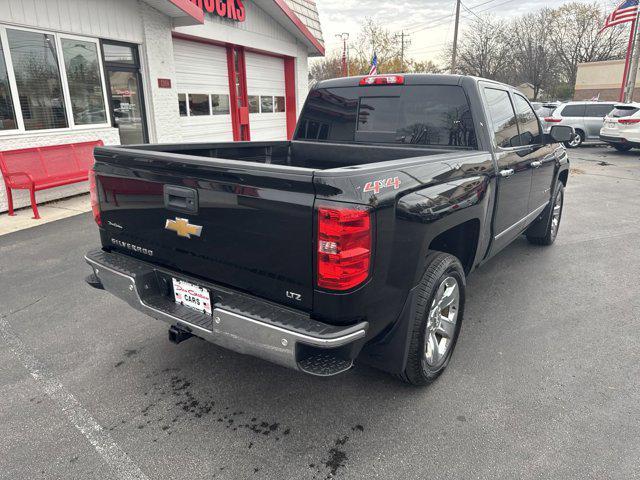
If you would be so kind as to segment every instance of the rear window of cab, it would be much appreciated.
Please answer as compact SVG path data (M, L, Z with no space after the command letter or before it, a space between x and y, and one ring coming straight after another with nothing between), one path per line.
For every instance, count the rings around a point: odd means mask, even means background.
M470 149L477 149L476 135L468 99L463 89L459 86L441 85L416 85L412 86L346 87L318 89L310 92L296 132L296 139L336 142L362 143L389 143L393 144L443 146Z

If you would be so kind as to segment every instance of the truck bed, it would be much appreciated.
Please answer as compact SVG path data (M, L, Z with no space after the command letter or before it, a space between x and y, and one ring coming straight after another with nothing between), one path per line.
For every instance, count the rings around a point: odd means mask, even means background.
M355 166L401 159L430 156L453 152L460 152L460 148L428 147L350 144L304 141L280 142L246 142L224 143L174 144L149 145L126 147L128 149L175 155L182 155L204 159L218 159L295 167L314 170L325 170Z
M101 243L108 248L144 259L151 256L157 264L176 269L306 311L313 309L313 259L314 205L317 198L335 198L337 194L356 203L366 202L362 186L381 177L380 170L397 172L403 167L428 162L448 170L447 161L479 153L438 148L329 144L325 142L295 141L168 145L96 148L96 171L102 215ZM202 235L183 238L165 227L166 222L176 222L187 219L202 231ZM328 180L336 174L342 179ZM193 201L192 210L185 202Z

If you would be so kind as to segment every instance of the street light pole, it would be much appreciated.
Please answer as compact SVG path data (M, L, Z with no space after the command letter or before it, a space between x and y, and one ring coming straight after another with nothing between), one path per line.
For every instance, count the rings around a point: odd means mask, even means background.
M451 73L454 74L456 70L457 64L457 58L458 38L459 28L460 14L461 0L457 0L456 12L453 47L451 69Z
M342 68L342 76L350 76L349 68L349 64L348 47L347 42L349 38L349 32L344 32L336 35L336 37L340 38L343 42Z

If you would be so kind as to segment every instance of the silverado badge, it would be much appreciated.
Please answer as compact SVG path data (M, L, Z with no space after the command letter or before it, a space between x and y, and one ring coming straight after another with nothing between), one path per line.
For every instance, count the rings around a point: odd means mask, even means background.
M192 235L199 237L202 231L202 226L190 224L188 219L175 217L177 219L173 220L166 219L165 229L170 230L176 232L178 236L186 238L191 238Z

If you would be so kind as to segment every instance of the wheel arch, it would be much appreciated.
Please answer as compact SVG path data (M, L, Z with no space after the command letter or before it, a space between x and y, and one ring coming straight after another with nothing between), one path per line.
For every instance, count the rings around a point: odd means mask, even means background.
M558 179L563 185L565 187L567 186L569 170L568 169L564 169L566 170L561 171L558 176Z
M428 250L441 252L450 254L457 258L462 265L466 276L472 270L478 247L480 232L480 220L477 218L472 218L448 229L436 236L429 245Z

